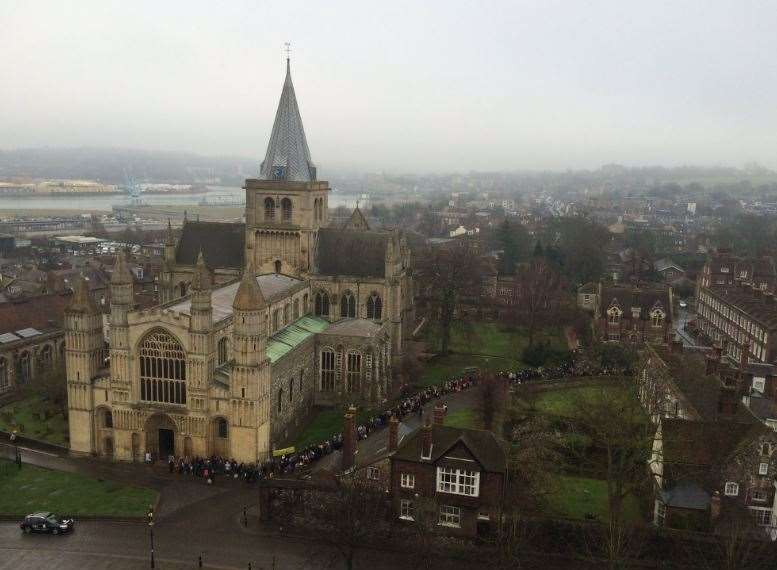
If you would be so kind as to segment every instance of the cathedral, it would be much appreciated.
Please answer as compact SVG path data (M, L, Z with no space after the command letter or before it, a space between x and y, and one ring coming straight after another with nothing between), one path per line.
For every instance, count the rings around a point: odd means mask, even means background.
M66 313L66 360L71 451L126 461L141 460L147 452L162 459L170 455L223 455L245 462L263 461L303 428L313 407L359 403L372 406L388 398L392 385L392 368L401 356L414 319L412 268L407 240L399 230L373 230L357 206L347 223L334 227L329 221L327 181L319 180L306 140L287 59L286 76L267 150L257 177L245 180L245 223L185 222L178 240L168 231L160 280L160 306L139 310L133 304L133 278L123 254L118 255L110 284L111 301L106 350L103 318L83 282L78 284Z

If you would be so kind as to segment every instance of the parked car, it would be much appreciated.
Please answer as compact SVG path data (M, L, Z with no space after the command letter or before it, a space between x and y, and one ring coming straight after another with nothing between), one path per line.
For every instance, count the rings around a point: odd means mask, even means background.
M49 533L55 535L72 531L74 527L74 520L70 517L61 517L52 513L46 512L28 514L20 524L22 531L26 533L36 532L43 533Z

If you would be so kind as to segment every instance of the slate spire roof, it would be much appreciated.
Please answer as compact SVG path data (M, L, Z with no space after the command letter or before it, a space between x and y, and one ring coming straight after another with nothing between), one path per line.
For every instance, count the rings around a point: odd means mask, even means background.
M260 167L260 178L266 180L279 180L303 182L308 182L316 180L316 168L311 159L291 77L289 58L287 64L286 76L265 158Z
M134 280L131 272L128 266L125 252L118 252L116 258L112 275L111 276L111 283L118 285L132 284Z

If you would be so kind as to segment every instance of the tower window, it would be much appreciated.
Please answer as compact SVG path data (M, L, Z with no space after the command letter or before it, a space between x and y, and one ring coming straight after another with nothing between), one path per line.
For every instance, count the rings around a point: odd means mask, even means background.
M321 376L320 389L323 391L333 391L335 383L335 354L330 350L325 350L321 352Z
M224 364L227 360L228 356L228 338L223 336L218 342L218 365Z
M264 217L266 221L275 221L275 203L273 199L268 196L264 201Z
M349 353L347 359L347 388L348 392L358 392L360 388L361 366L361 355L357 353Z
M292 201L288 198L283 198L281 201L282 217L283 222L291 222L292 218Z

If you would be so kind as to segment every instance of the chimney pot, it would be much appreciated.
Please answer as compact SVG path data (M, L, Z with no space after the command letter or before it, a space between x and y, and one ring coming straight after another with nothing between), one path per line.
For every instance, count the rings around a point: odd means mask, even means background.
M355 423L356 409L354 406L350 406L344 417L343 439L342 450L342 470L346 471L352 468L355 464L356 442L356 434Z
M433 415L433 425L440 426L444 425L445 410L442 404L438 404L434 406Z
M388 451L396 451L398 447L398 429L399 423L398 418L393 414L389 422L388 443Z

